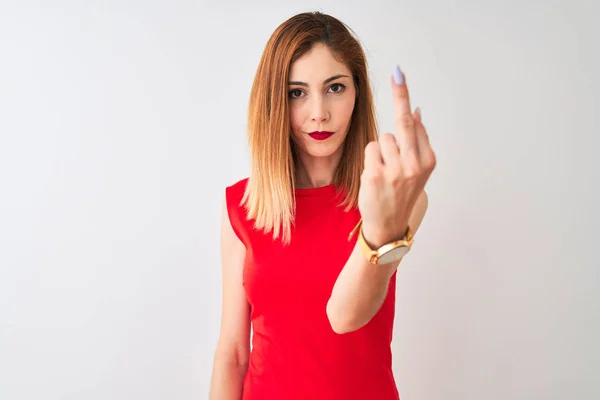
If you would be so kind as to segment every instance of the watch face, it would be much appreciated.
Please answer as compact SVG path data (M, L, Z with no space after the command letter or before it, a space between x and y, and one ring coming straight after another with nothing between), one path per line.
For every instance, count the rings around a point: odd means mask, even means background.
M409 250L409 247L405 246L401 246L393 249L385 253L381 256L380 256L378 260L378 264L385 264L400 260L403 256L407 254Z

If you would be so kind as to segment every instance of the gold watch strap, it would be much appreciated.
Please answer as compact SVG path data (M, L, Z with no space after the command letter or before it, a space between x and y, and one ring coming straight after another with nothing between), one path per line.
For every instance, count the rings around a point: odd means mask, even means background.
M414 239L414 235L412 231L408 225L405 235L405 237L399 240L393 241L396 242L401 241L405 241L409 243L411 245ZM362 217L357 224L350 233L348 237L348 241L350 241L354 235L358 232L362 224Z
M362 224L362 217L357 224L350 233L348 239L349 242L352 238L360 228Z

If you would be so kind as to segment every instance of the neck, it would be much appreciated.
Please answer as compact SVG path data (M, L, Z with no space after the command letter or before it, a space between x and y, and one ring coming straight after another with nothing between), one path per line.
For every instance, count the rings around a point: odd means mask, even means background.
M333 183L334 174L335 170L341 159L341 154L335 154L328 157L314 157L303 154L298 154L295 165L296 173L295 180L296 178L296 188L300 189L315 188L329 185Z

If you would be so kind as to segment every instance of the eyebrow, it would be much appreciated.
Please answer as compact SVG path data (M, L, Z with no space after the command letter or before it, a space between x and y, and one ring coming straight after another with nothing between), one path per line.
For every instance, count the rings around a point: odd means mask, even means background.
M333 76L323 81L323 85L324 85L334 80L344 77L349 77L346 75L339 74L334 76ZM307 83L299 81L292 81L288 82L288 85L296 85L308 87L309 86Z

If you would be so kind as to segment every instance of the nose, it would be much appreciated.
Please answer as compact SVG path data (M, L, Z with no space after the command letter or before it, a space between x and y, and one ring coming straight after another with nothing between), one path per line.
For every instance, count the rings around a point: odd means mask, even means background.
M327 106L326 101L322 96L313 96L312 101L310 107L310 112L311 120L317 122L326 121L329 117L329 111Z

